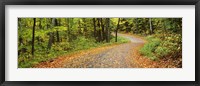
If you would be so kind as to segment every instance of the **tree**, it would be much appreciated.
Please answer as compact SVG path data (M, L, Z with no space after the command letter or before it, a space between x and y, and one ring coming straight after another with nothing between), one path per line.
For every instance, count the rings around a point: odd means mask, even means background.
M120 18L118 18L118 22L115 34L116 34L115 42L117 42L117 34L119 27Z
M154 33L153 32L152 27L152 23L151 18L149 18L150 30L150 34Z
M107 35L105 33L103 20L104 19L100 18L102 31L101 34L102 32L102 41L104 41L106 37L105 35Z
M97 18L98 22L97 26L98 24L98 32L97 30L98 36L98 42L101 42L102 40L101 31L100 26L101 28L100 23L100 18Z
M39 28L42 29L43 28L42 25L42 18L39 18Z
M67 29L68 37L68 42L71 42L71 35L70 30L71 32L70 26L71 28L70 23L70 18L67 18L67 24L68 22L67 27L68 31Z
M51 49L51 47L54 41L54 32L49 32L49 38L48 45L48 49ZM50 20L52 20L52 27L49 28L51 28L55 26L55 18L51 18Z
M57 42L60 42L59 33L58 29L56 30ZM55 26L60 26L60 23L58 19L55 19Z
M21 22L22 22L21 18L18 18L18 28L21 32L22 31L22 27ZM19 45L20 47L23 43L23 40L22 35L19 35Z
M87 33L87 27L86 18L83 18L84 26L84 30L82 31L85 33L83 33L85 37Z
M32 37L32 55L34 58L34 45L35 33L35 28L36 22L36 18L33 18L33 22L34 20L33 24Z
M106 18L106 42L110 42L110 19L108 18Z
M93 18L93 22L94 30L94 37L96 40L96 22L95 18Z

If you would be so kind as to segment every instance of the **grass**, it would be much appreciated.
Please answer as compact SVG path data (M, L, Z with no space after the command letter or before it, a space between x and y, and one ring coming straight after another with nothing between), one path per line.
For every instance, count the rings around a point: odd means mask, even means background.
M86 50L99 47L107 46L115 44L120 44L130 42L127 38L121 37L120 36L116 39L118 39L118 42L115 42L115 37L112 37L112 38L109 43L103 42L99 43L94 41L96 40L92 39L88 39L84 37L79 37L75 40L74 40L70 43L66 42L62 42L52 45L52 46L51 50L47 50L46 48L41 48L41 46L36 46L35 49L35 53L33 58L31 54L30 55L30 51L27 52L22 54L18 57L18 67L21 68L30 68L39 63L43 61L47 61L58 57L59 56L70 54L78 52L82 50ZM41 45L44 46L48 46L46 45ZM44 43L42 44L46 44L48 43Z

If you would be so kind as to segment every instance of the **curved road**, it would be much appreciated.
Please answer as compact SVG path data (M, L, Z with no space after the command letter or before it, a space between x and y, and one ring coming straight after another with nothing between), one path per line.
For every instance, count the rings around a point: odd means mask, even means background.
M130 68L134 67L134 65L132 59L131 59L133 56L132 52L131 52L133 48L139 45L139 44L144 43L141 39L136 38L132 36L122 34L118 34L118 36L121 36L127 38L132 42L129 43L121 44L117 46L100 52L95 54L89 54L81 56L82 57L75 58L64 63L63 67L68 68Z

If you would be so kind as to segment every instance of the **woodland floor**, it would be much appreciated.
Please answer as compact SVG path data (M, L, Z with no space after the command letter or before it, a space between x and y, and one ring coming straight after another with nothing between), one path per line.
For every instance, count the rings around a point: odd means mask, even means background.
M118 36L121 36L129 39L130 41L129 43L119 44L117 44L109 46L100 47L92 49L80 51L81 52L74 53L69 55L61 56L53 60L42 62L34 66L36 68L144 68L142 67L151 68L156 68L160 67L162 68L169 67L171 68L176 67L176 63L175 65L169 58L169 61L162 60L162 59L158 61L152 61L149 59L141 56L138 51L143 46L146 41L137 36L122 34L118 34Z

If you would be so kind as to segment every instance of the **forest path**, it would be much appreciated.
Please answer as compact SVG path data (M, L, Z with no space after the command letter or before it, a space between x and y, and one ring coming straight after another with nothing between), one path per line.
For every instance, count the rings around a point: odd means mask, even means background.
M126 38L130 40L131 42L123 44L121 44L117 46L113 47L109 49L104 50L94 54L88 54L81 56L77 58L75 58L65 62L63 66L65 68L130 68L134 67L134 65L132 59L135 56L132 53L132 49L133 49L139 45L144 43L144 41L136 37L124 34L119 34L118 32L118 36L121 36Z
M130 35L118 33L118 36L124 37L130 40L130 42L128 43L113 45L96 48L87 50L84 50L80 52L70 55L58 57L59 58L50 61L44 62L43 62L33 67L40 68L133 68L135 67L135 63L133 59L134 55L133 51L137 49L136 47L141 46L139 45L144 44L144 40L143 40L138 37Z

